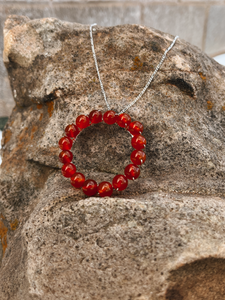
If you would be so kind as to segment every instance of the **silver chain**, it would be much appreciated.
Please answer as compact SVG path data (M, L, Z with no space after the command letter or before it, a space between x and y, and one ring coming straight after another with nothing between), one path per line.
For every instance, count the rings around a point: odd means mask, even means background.
M151 76L149 80L143 89L137 97L126 107L118 114L124 113L127 110L139 100L146 91L153 79L156 74L163 63L166 57L167 53L171 50L179 36L176 36L173 41L171 45L167 48L163 55L161 60L157 66L155 70ZM92 27L98 25L95 23L90 26L90 33L91 45L96 68L103 96L105 101L108 108L108 110L110 110L110 106L107 100L103 85L101 80L99 70L96 56L95 51L92 32Z
M98 76L101 88L104 99L108 108L108 110L110 110L110 106L107 100L103 85L101 80L99 71L98 66L98 65L95 52L93 38L92 31L92 27L98 25L95 23L90 26L90 30L91 44L93 55Z

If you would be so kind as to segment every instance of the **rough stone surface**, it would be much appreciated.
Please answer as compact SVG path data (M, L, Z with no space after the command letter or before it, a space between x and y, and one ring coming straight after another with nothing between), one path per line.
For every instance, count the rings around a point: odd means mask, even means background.
M147 143L146 151L147 159L141 170L141 178L129 183L128 189L109 198L86 198L81 191L73 188L68 179L62 177L60 170L58 141L63 134L65 126L74 121L79 114L86 114L94 109L107 110L101 94L91 51L88 26L51 19L31 20L25 17L12 16L6 21L4 60L8 73L16 105L3 132L2 149L3 160L0 171L0 256L1 260L0 277L0 300L61 299L185 300L194 299L224 299L225 243L225 183L225 69L197 48L180 39L169 53L162 67L145 94L128 112L132 119L142 122ZM108 99L113 108L118 112L133 100L141 90L173 39L170 35L138 25L124 25L109 28L97 27L94 33L95 47L102 79ZM74 160L78 170L97 181L110 180L117 174L122 173L132 151L129 134L115 125L98 124L88 128L79 136L73 148Z

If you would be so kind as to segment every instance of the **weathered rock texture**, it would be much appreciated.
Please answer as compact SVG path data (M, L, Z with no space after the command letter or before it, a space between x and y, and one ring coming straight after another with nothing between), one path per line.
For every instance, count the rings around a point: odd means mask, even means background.
M1 169L0 220L1 257L0 282L0 300L55 299L95 299L152 300L225 299L225 146L225 69L199 50L182 40L177 41L145 95L128 111L133 120L140 120L144 126L144 133L148 143L146 148L147 160L142 169L141 178L130 184L124 193L116 193L110 198L86 198L81 191L74 189L68 180L61 176L57 145L66 125L74 121L80 113L86 114L94 109L107 110L100 90L90 46L89 27L60 21L56 19L29 20L25 17L10 16L6 23L4 59L7 68L16 105L4 131ZM134 99L142 89L173 37L159 31L136 25L128 25L106 28L98 27L94 34L95 45L103 83L112 108L119 111ZM100 124L89 128L80 135L73 149L77 169L99 181L104 179L111 180L114 175L122 172L132 150L130 146L130 136L121 128Z

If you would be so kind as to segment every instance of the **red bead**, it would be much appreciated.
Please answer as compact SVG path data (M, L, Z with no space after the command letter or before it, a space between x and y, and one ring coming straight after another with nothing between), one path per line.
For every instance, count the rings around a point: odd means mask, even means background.
M131 156L130 157L132 162L137 165L140 165L144 163L146 159L146 156L144 152L140 150L134 150L131 154Z
M73 154L69 151L63 151L59 154L59 158L60 162L62 162L64 164L70 163L71 162L73 158Z
M71 183L74 187L78 189L82 187L85 181L85 176L81 173L75 173L71 178Z
M89 115L90 122L93 124L96 124L102 122L102 115L101 111L95 110L93 110Z
M89 179L85 181L83 185L82 189L85 195L86 194L88 196L92 196L96 194L97 192L97 185L96 181Z
M71 138L75 138L80 132L79 128L75 125L73 124L68 125L65 129L65 132L67 136Z
M131 141L132 147L138 150L140 150L144 148L145 148L146 144L146 139L141 135L135 135L132 139Z
M76 121L76 125L81 129L83 129L89 126L90 125L90 121L88 117L84 115L81 115L77 117Z
M129 124L129 128L128 129L131 134L133 134L133 135L142 133L144 128L143 127L143 126L140 122L136 121L133 122Z
M125 174L128 179L133 180L138 178L140 174L140 169L139 167L134 165L135 164L130 164L127 166L126 167L124 171Z
M76 172L76 166L74 164L70 163L63 165L63 167L61 169L63 176L68 178L75 174Z
M111 184L111 183L104 181L106 182L101 182L98 187L98 192L100 197L104 197L109 196L109 197L111 196L113 192L113 188Z
M117 121L116 121L119 126L125 128L131 123L131 118L128 114L124 113L120 114L117 118Z
M116 175L113 179L112 184L115 189L121 191L125 189L126 189L127 185L128 187L128 182L127 178L123 175Z
M114 111L110 110L108 111L106 111L103 116L103 119L105 123L110 125L115 124L117 117L116 113Z
M65 150L70 150L72 146L73 142L72 141L69 137L62 137L59 141L59 145L60 149Z

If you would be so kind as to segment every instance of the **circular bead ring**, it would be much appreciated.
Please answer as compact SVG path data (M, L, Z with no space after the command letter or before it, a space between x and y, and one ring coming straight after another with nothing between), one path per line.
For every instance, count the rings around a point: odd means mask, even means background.
M100 197L112 196L113 189L120 191L125 190L128 185L128 180L134 180L138 178L140 174L140 166L146 161L146 154L142 151L146 146L146 139L142 136L143 129L143 125L137 121L131 122L131 119L129 115L125 113L118 115L113 110L106 111L103 116L100 110L94 110L88 115L90 116L82 115L78 116L76 120L76 124L71 124L66 127L65 132L66 135L59 140L59 146L62 151L59 155L59 159L63 164L61 169L62 175L70 179L73 186L78 189L82 189L87 196L93 196L98 193ZM73 155L71 149L74 141L82 130L88 127L92 124L96 124L102 122L103 120L108 126L116 123L121 127L126 129L132 135L131 146L135 149L130 156L132 164L130 164L125 167L124 174L118 174L113 178L112 183L105 181L102 182L98 185L96 181L89 179L86 180L84 175L76 170L76 166L72 163Z

